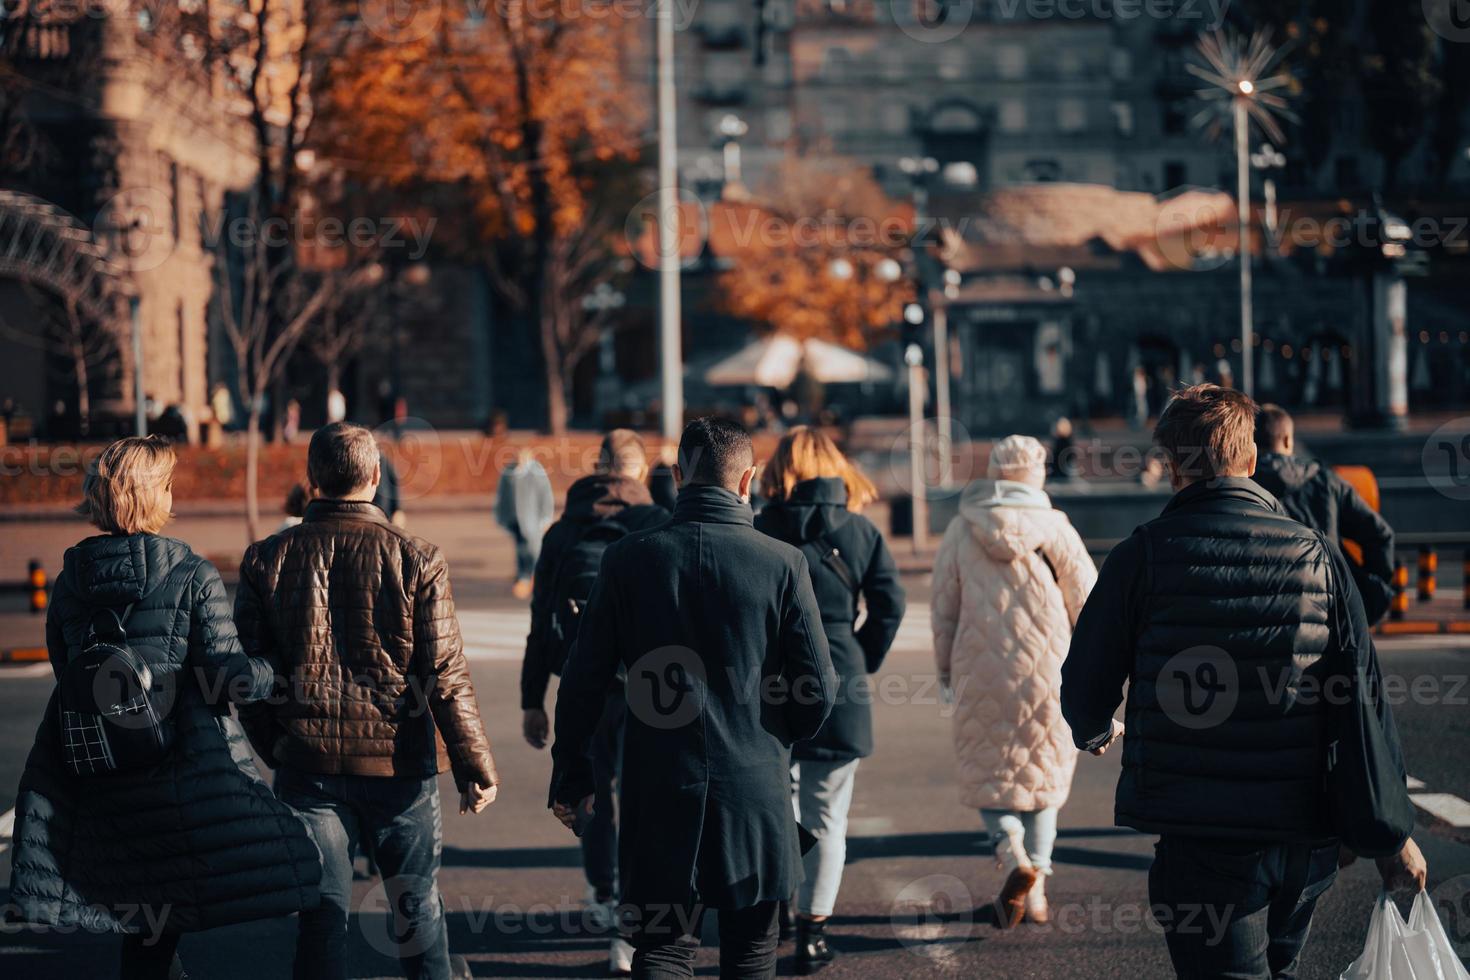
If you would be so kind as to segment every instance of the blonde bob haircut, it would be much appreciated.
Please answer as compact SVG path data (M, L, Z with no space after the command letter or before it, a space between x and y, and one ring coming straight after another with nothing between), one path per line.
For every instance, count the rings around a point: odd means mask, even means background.
M831 438L816 428L800 426L791 430L781 439L773 456L763 469L761 483L763 496L772 501L785 501L798 483L817 478L841 478L848 490L848 510L857 511L877 499L877 490L871 481L843 455Z
M164 505L163 492L170 486L177 459L172 443L160 436L123 438L106 447L89 468L83 482L83 500L76 510L103 532L124 535L142 533L157 534L172 516Z

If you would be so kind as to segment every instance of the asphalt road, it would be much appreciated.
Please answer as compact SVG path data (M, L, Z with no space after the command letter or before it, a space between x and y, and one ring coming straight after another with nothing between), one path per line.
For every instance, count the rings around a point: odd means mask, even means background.
M916 608L884 673L891 678L875 707L877 751L861 768L853 807L848 869L830 935L843 956L827 977L1010 977L1149 978L1170 976L1162 940L1147 915L1146 876L1153 840L1112 826L1111 799L1117 772L1116 756L1080 759L1071 801L1062 811L1055 875L1050 884L1054 924L999 933L976 908L988 904L1000 882L975 814L960 807L955 789L948 712L932 686L923 582L912 582ZM602 977L607 938L586 929L579 911L584 888L574 841L543 809L549 760L520 741L516 655L525 608L501 600L472 601L461 608L477 687L505 782L500 800L480 817L446 816L443 884L454 950L466 956L477 976ZM1411 771L1431 791L1470 800L1470 774L1463 763L1470 738L1469 644L1431 638L1382 643L1387 672L1403 679L1405 694L1396 708ZM276 920L186 937L182 952L192 976L208 980L259 980L289 976L293 923ZM1322 904L1304 958L1303 978L1335 978L1360 950L1377 886L1376 873L1361 863L1344 871ZM0 935L0 977L85 978L112 976L115 939L43 936L10 928ZM24 758L52 682L41 670L0 669L0 814L10 808ZM1470 828L1455 829L1425 815L1419 833L1439 895L1457 898L1470 883ZM384 934L381 895L366 878L358 884L351 977L396 976L395 965L374 939ZM0 853L0 883L9 881L9 853ZM1470 939L1470 923L1450 922L1453 934ZM704 951L703 974L714 975L714 952Z

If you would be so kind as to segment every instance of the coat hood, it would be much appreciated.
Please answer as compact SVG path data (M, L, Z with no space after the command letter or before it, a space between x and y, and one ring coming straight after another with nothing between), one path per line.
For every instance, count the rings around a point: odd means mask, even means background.
M1274 453L1260 455L1253 480L1260 486L1278 498L1289 495L1315 479L1321 468L1320 462Z
M643 484L628 477L603 474L594 474L578 480L569 488L563 517L575 520L597 521L612 517L633 506L650 505L653 501L648 488Z
M192 557L193 553L187 545L178 540L151 534L99 535L85 539L66 551L62 571L71 575L77 593L83 600L105 605L130 603L139 600L164 581L172 571Z
M846 524L851 519L851 512L847 509L848 495L845 484L841 478L817 478L795 484L789 497L784 500L771 502L762 510L762 522L783 539L804 542L817 540L825 534Z
M973 537L991 558L1000 562L1012 562L1036 550L1051 533L1051 515L1054 511L1049 497L1043 490L1011 480L976 480L966 488L960 502L960 515L969 523Z

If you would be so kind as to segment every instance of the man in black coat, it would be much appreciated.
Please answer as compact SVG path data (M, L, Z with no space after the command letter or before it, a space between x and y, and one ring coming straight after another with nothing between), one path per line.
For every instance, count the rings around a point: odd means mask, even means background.
M836 699L836 681L806 560L799 550L755 531L748 499L755 470L749 435L738 425L721 420L700 418L685 428L675 473L682 487L671 522L610 545L562 679L558 697L551 801L558 817L575 830L592 812L593 777L587 755L605 695L620 667L626 669L628 709L623 757L621 862L626 924L635 943L634 977L692 977L701 917L706 908L719 909L721 977L774 977L779 902L789 897L801 878L801 854L790 799L789 750L792 743L816 734Z
M1362 550L1362 564L1350 563L1350 570L1359 589L1370 625L1386 614L1393 594L1394 533L1391 527L1349 484L1321 462L1294 457L1294 423L1290 415L1277 405L1261 405L1256 418L1255 439L1259 456L1254 481L1276 497L1290 517L1321 532L1338 549L1343 539L1354 541Z
M1248 478L1255 469L1254 404L1246 395L1213 385L1198 385L1176 393L1154 431L1177 492L1160 517L1143 525L1110 553L1077 623L1062 679L1061 706L1078 747L1101 755L1125 730L1112 716L1127 681L1126 733L1115 815L1117 824L1160 835L1149 879L1150 902L1180 977L1293 977L1317 901L1335 879L1341 847L1376 858L1386 886L1426 882L1426 864L1410 836L1414 819L1391 713L1375 690L1380 675L1368 625L1342 556L1317 532L1287 517L1273 498Z

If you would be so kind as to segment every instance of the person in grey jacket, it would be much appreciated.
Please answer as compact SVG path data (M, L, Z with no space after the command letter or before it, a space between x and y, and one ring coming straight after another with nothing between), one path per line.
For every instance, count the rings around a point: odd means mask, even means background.
M502 471L498 483L495 504L495 516L498 524L511 535L515 543L516 567L512 593L519 599L529 599L532 593L532 580L543 536L554 515L555 504L551 485L548 476L529 448L522 448L514 463Z

